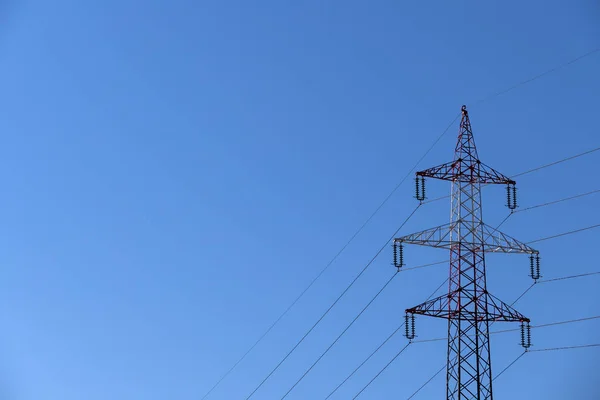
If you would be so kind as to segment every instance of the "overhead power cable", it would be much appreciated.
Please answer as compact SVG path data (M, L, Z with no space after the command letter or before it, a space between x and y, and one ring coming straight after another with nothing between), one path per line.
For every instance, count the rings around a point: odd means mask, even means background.
M511 211L501 222L496 229L503 225L510 217L517 213L548 206L563 202L577 199L594 194L600 192L600 189L588 192L552 201L535 205L517 210Z
M330 345L304 373L290 388L281 399L286 398L292 391L316 365L331 349L350 328L360 317L386 288L397 275L399 271L396 271L391 277L376 294L363 308L346 327Z
M420 207L420 203L408 216L398 228L377 252L359 273L343 291L330 306L312 326L282 359L269 373L260 383L246 398L246 400L250 399L264 384L273 374L289 357L300 345L325 317L345 295L355 283L371 265L379 255L387 246L388 244L393 238L404 226L412 217Z
M528 242L528 244L535 243L552 239L581 232L584 231L597 228L600 227L600 224L590 226L586 227L575 230L562 233L538 239Z
M550 323L536 325L532 325L531 328L532 329L542 328L568 324L588 321L598 319L600 319L600 316L593 316L589 317L567 320ZM447 337L438 337L438 338L418 340L413 340L412 343L427 343L431 342L444 341L448 339ZM511 329L507 329L490 332L490 334L496 334L513 332L520 331L520 328L515 328Z
M497 379L505 372L511 367L522 357L528 352L526 351L524 351L514 360L509 364L499 373L491 380L494 381Z
M528 174L553 166L569 161L600 150L600 147L596 147L596 148L579 153L575 155L571 156L555 161L551 163L540 166L512 176L510 178L514 178ZM439 201L451 197L448 195L444 195L446 196L441 196L436 198L424 201L423 204L427 204ZM482 187L488 186L484 184Z
M548 164L528 170L518 174L511 177L514 178L528 174L562 163L575 159L580 157L597 151L600 150L600 147L596 147L596 148L577 154Z
M249 399L279 367L299 345L312 331L335 305L366 269L383 250L386 246L384 245L377 254L365 268L346 289L318 321L285 357L255 390L248 398ZM284 399L293 389L323 357L343 335L365 310L364 308L359 315L351 323L334 342L301 377L283 397ZM571 231L534 240L526 243L529 244L539 242L564 236L595 228L600 227L600 224L595 225ZM557 202L570 200L584 196L596 192L596 191L581 195L573 196L553 202L550 202L531 207L529 209L537 208L553 204ZM445 263L445 260L416 267L406 268L406 270L420 268ZM400 228L392 235L392 239L395 235L414 214L421 204L420 203L404 222ZM368 305L370 305L374 299L372 299ZM549 166L557 163L547 164ZM505 219L500 225L506 221ZM530 290L532 286L526 290ZM568 159L574 158L573 156ZM380 294L378 293L376 297Z
M532 328L538 328L547 327L566 324L574 323L592 320L600 318L600 316L591 316L593 317L588 317L564 321L560 321L552 323L549 323L532 326Z
M531 290L536 284L536 282L534 282L522 293L518 296L512 304L513 305L515 304Z
M459 113L448 125L444 131L439 135L433 143L403 178L369 217L361 226L350 239L336 255L326 266L300 295L276 321L263 336L264 337L293 306L308 290L333 262L354 239L387 202L399 188L414 171L424 158L428 155L456 121L460 117ZM301 340L298 344L302 342L314 328L331 309L338 302L336 301L317 322ZM414 210L390 239L391 240L394 236L412 216L420 206L421 204ZM276 366L275 370L270 373L254 392L252 392L248 398L250 398L254 393L269 377L281 364L281 363ZM339 300L360 276L364 270L363 270L351 284L346 289L338 300ZM316 361L300 379L300 380L316 365ZM297 346L285 357L283 361L294 351ZM291 391L299 382L298 380L290 390ZM384 246L375 257L386 247ZM289 392L284 395L285 398ZM339 340L339 336L335 341ZM317 362L322 358L323 354ZM329 350L328 348L325 353ZM345 331L341 334L345 333ZM262 340L262 336L260 340Z
M571 279L581 277L589 276L595 274L594 272L589 274L584 274L564 277L546 280L541 281L537 283L559 281L557 280ZM447 365L443 365L441 369L437 372L430 378L414 393L407 399L409 400L413 397L436 377ZM520 299L536 285L536 283L532 283L521 295L518 296L516 300L511 303L511 307L515 305ZM522 355L517 358L518 360ZM533 349L529 352L534 351ZM514 364L515 360L511 365ZM505 368L506 369L509 367Z
M514 360L497 375L493 379L494 382L498 378L511 367L521 358L528 353L538 352L557 351L577 349L596 347L600 347L600 344L586 344L588 345L583 345L571 346L561 347L549 348L541 349L527 350L523 352Z
M409 400L411 399L416 395L436 377L445 369L446 365L444 365L421 386L410 396L406 399Z
M509 215L530 210L555 204L580 198L594 194L600 192L600 188L596 190L592 191L572 196L540 204L524 208L518 209L514 211L510 214Z
M600 48L596 48L583 54L566 62L536 75L530 78L520 82L508 88L495 93L476 102L475 105L478 105L495 97L497 97L513 90L519 87L534 81L554 72L564 68L595 53L599 52Z
M353 375L393 336L400 330L403 325L403 323L372 353L347 377L328 395L326 399L330 397L336 391ZM555 201L542 204L530 207L527 209L532 209L550 205L559 202L575 199L598 191L594 191L579 195L573 196ZM594 226L564 233L543 238L537 239L528 243L538 242L562 236L579 232L596 227ZM430 263L408 268L403 268L401 271L411 270L446 263L447 259L439 262ZM533 288L536 283L532 283L513 303L514 304ZM561 280L568 279L575 277L586 276L595 274L597 273L590 273L581 275L566 277L556 278L552 280ZM544 280L537 282L540 283L549 282L550 280ZM433 339L429 341L444 340L444 338L440 339ZM498 225L496 229L506 221L506 219ZM323 357L321 356L317 362ZM441 285L448 281L446 280Z
M598 272L593 272L575 275L568 276L556 278L549 279L545 279L538 282L539 283L546 283L556 281L571 279L582 277L583 277L600 274L600 271L596 271Z
M446 368L446 364L445 364L431 377L415 392L406 400L408 400L412 399L416 394L426 386L445 368ZM515 305L535 284L533 284L527 288L521 295L517 297L517 299L510 304L511 307ZM491 326L494 322L493 322L489 325ZM515 360L511 365L514 364ZM508 367L504 369L506 370Z
M437 265L444 264L448 262L448 260L444 260L442 261L434 262L416 266L403 268L402 267L401 272L418 269L424 268Z
M349 379L367 362L370 358L390 340L405 324L402 324L384 340L363 362L352 371L350 375L349 375L326 397L325 400L329 398Z
M410 344L410 342L409 342L389 361L387 365L383 368L365 385L353 398L353 400L359 397L370 385L373 381L377 379L382 372L392 363L396 360L396 358L406 350Z
M576 349L588 348L595 347L600 347L600 343L598 344L592 344L582 345L570 346L550 348L540 349L527 350L523 352L514 360L497 375L492 379L495 380L501 375L508 369L514 365L521 357L528 353L538 352L557 351Z
M569 201L600 192L600 190L595 190L593 191L548 202L539 204L515 211L508 214L496 227L497 230L500 227L513 215L519 212L522 212L547 206L562 202ZM529 244L539 242L556 238L596 228L600 226L600 224L597 224L579 229L541 238L526 243ZM449 262L446 260L441 260L439 261L425 264L412 267L402 268L402 271L406 271L424 268L431 266L443 264Z
M549 240L565 236L574 234L593 229L600 227L600 224L597 224L585 227L574 230L561 233L541 238L526 242L525 244L530 244ZM405 268L401 269L404 271L417 269L429 267L431 266L443 264L449 262L446 260L430 263L425 264L413 267ZM568 279L566 278L560 278L563 279ZM595 274L594 272L590 274ZM542 283L543 281L538 282Z
M241 362L256 348L281 320L297 303L354 240L358 235L382 208L399 188L413 172L424 158L429 154L460 116L459 113L440 135L436 139L412 168L398 184L384 199L375 210L354 233L350 238L309 284L292 302L275 320L237 361L227 370L201 399L202 400L206 399L222 382L226 377L230 375ZM480 104L493 98L501 95L565 67L578 61L600 50L600 48L593 50L567 62L546 71L531 78L516 84L508 88L480 100L475 104Z
M493 382L497 379L512 366L522 357L528 352L534 352L553 351L584 348L595 347L599 347L600 344L589 344L587 345L560 347L524 351L514 360L509 364L499 373L493 378ZM417 343L444 340L448 338L439 338L437 339L424 340L410 342L395 355L367 384L358 393L353 399L357 398L388 366L412 343ZM595 316L593 317L583 318L540 325L532 326L532 328L539 328L571 323L585 321L600 318L600 316ZM411 399L415 395L441 372L445 366L444 366L439 370L423 385L408 398ZM497 331L492 333L519 331L521 329L509 329L511 330Z
M409 171L376 208L373 212L353 234L350 238L335 255L313 279L308 285L276 319L267 329L250 347L219 379L207 393L203 396L201 400L205 400L221 383L256 347L290 311L326 271L337 259L353 241L390 199L394 194L409 177L428 154L429 154L460 116L458 113L444 130L435 140Z
M527 81L521 82L514 86L516 87L539 78L553 71L551 70L547 71L542 74L532 78L531 79ZM400 353L393 358L393 360L388 363L375 377L372 381L367 384L367 386L383 372L398 356ZM577 58L576 60L570 61L567 65L573 62L577 61ZM506 92L504 91L499 93L495 94L499 95ZM512 87L507 90L508 91L509 91L515 88L513 87ZM362 389L361 391L357 396L361 393L362 393ZM494 97L495 95L494 95L490 97ZM418 191L418 187L417 185L417 189ZM584 57L579 57L582 58Z
M537 352L554 351L567 350L574 349L578 349L594 347L600 347L600 344L588 344L586 345L570 346L540 349L529 350L528 352Z
M248 399L256 392L296 349L329 312L345 294L355 282L381 252L385 248L385 244L376 255L350 284L331 306L300 340L284 358L268 375L249 396ZM282 399L286 397L293 389L312 369L337 342L355 321L355 319L342 333L335 341L300 378L284 396ZM526 243L529 244L539 242L576 233L595 228L600 227L600 223L596 225L587 227L534 240ZM395 235L408 221L422 204L420 203L390 238L391 241ZM432 265L441 264L442 261L429 264ZM571 199L579 198L581 195L576 196L571 196ZM356 318L357 319L364 312L364 308ZM545 205L539 205L533 208L543 207ZM554 202L550 202L545 204L546 205L554 204ZM506 221L507 217L498 227ZM567 201L566 199L562 199L559 201ZM368 304L370 305L374 299Z
M363 365L371 359L373 355L379 351L404 325L404 322L397 327L395 331L394 331L360 364L339 384L328 395L325 399L326 400L328 399L349 380ZM447 279L439 285L432 293L427 299L428 300L434 296L437 292L448 280Z
M500 377L504 372L512 366L524 355L528 352L553 351L572 349L592 347L598 347L600 344L591 344L587 345L562 347L523 351L515 360L514 360L498 374L493 379L493 381ZM359 396L383 371L412 343L419 343L446 340L448 338L435 338L437 339L421 340L410 342L393 357L384 368L379 371L371 381L369 381L353 399ZM532 326L531 328L539 328L586 321L600 318L600 316L594 316L592 317L582 318ZM410 399L424 387L428 383L438 375L443 369L443 367L435 374L408 399ZM520 327L516 329L513 329L491 332L491 334L519 331Z

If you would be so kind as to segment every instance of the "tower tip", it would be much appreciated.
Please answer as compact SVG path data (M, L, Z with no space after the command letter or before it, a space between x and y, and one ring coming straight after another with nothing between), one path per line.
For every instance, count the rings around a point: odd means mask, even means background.
M461 110L461 111L463 115L467 115L468 114L467 110L466 105L462 105Z

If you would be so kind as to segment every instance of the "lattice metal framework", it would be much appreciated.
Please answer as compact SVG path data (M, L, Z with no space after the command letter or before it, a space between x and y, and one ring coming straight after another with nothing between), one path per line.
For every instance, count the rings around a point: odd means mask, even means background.
M424 183L424 178L433 178L452 182L451 197L451 223L395 239L394 247L406 244L417 244L450 250L450 268L448 293L406 310L408 316L418 314L448 319L447 388L447 400L492 400L492 378L489 333L489 325L491 321L521 322L525 329L529 330L529 319L488 292L486 284L485 252L524 253L538 258L538 251L519 241L484 224L482 220L482 204L480 191L482 184L503 184L507 186L509 208L516 208L515 191L515 181L487 166L479 160L466 107L463 106L459 133L453 161L417 173L417 199L424 200ZM528 347L531 342L523 340L522 345Z

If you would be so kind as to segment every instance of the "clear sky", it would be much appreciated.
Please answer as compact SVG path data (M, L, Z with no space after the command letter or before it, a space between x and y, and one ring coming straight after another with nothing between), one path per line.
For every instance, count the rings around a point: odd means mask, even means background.
M600 5L592 0L507 2L299 1L7 0L0 2L0 156L0 398L12 400L199 400L314 278L467 103L481 160L508 176L599 146L600 52L500 96L477 102L600 46ZM244 399L348 284L416 205L411 180L401 187L299 303L208 398L216 400ZM287 399L322 399L399 324L406 308L420 303L447 277L447 265L401 273ZM494 383L497 399L596 399L600 349L528 353ZM389 246L323 322L252 398L278 400L393 273ZM535 286L515 307L537 324L600 315L599 278L591 277ZM518 178L519 200L523 208L600 188L600 152ZM405 399L445 363L445 342L413 344L360 397L367 399ZM501 229L525 241L600 223L599 194L514 215ZM544 277L550 278L598 270L598 229L539 243ZM491 255L488 260L490 292L510 303L530 285L527 256ZM534 349L599 342L600 320L533 330ZM398 334L332 398L349 400L407 341ZM497 373L520 354L518 331L492 336L493 371ZM421 207L400 235L448 222L450 203L440 202ZM505 217L504 188L485 188L484 220L493 226ZM458 127L457 122L418 167L423 168L450 161ZM405 250L408 267L445 259L446 251L414 247ZM445 337L445 321L417 318L417 333L421 339ZM443 398L445 386L442 374L423 390L416 399ZM430 198L450 193L449 184L431 181L428 186ZM498 324L491 330L518 327Z

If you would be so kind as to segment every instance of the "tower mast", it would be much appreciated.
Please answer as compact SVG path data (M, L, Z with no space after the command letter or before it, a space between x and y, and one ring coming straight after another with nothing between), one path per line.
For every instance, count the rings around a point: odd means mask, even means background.
M406 310L407 338L414 339L414 315L424 315L448 319L447 382L447 400L492 400L492 374L489 333L489 324L493 321L522 322L522 345L526 348L530 347L529 324L530 320L488 292L486 280L485 252L522 253L528 254L539 263L539 252L525 244L483 223L482 214L481 185L500 184L506 185L508 206L512 211L516 206L516 182L481 162L477 153L467 108L463 105L459 133L453 161L416 173L417 199L421 201L425 200L425 178L432 178L451 182L451 222L447 224L399 238L394 239L395 253L399 250L401 260L403 244L415 244L447 249L450 253L448 293ZM532 279L539 279L539 268L537 274L532 269ZM400 268L403 261L394 263Z

